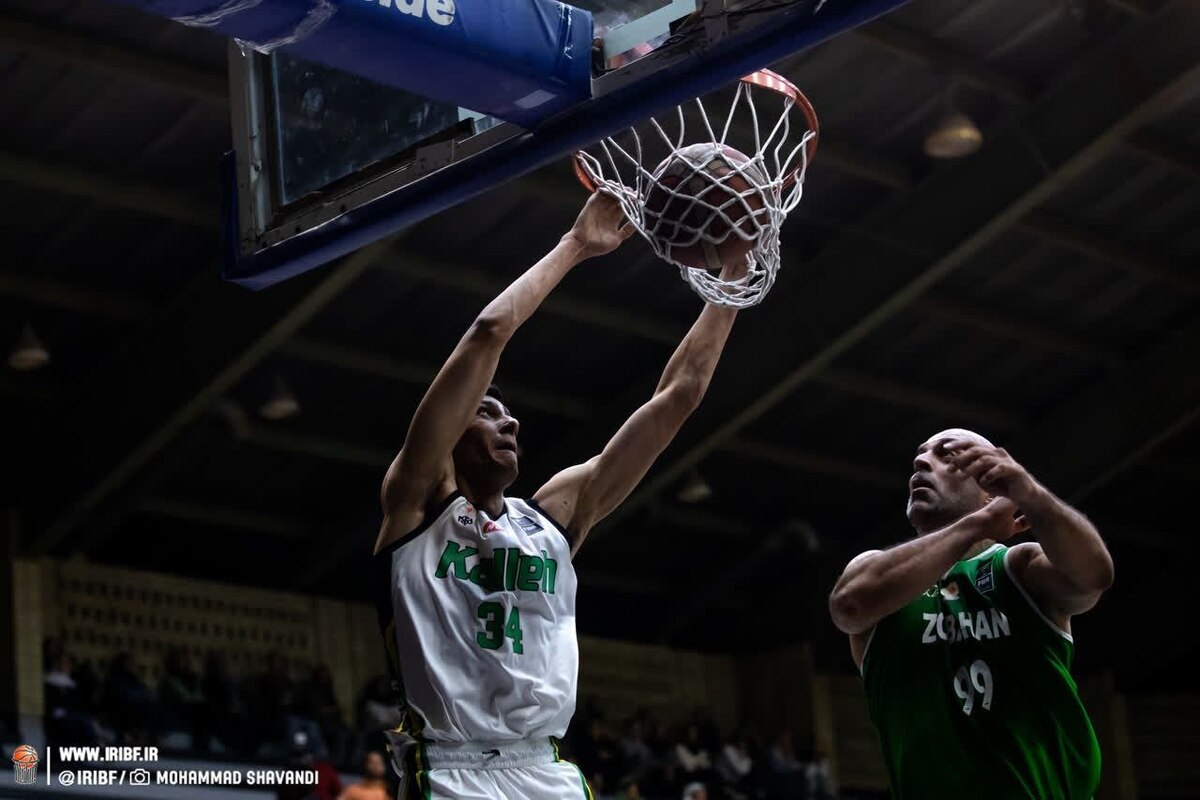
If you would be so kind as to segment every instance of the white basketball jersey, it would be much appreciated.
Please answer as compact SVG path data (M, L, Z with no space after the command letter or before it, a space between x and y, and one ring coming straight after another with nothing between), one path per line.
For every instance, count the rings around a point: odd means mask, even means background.
M576 580L566 533L533 502L506 498L504 514L495 520L456 493L428 517L424 525L376 555L376 601L389 659L403 697L407 732L418 739L434 742L496 742L564 735L575 709L578 663L575 617Z

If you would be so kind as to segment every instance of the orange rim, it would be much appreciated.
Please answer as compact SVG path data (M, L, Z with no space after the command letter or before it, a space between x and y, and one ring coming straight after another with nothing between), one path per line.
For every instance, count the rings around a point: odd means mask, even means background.
M583 165L583 160L581 154L577 151L574 155L573 162L575 175L580 182L589 193L595 193L597 186L585 169Z
M796 85L774 71L763 69L742 78L741 82L761 87L776 92L792 99L800 109L806 120L809 129L813 134L806 146L807 162L811 163L815 156L819 137L819 122L812 104ZM574 172L578 180L589 193L596 192L597 186L584 167L581 155L577 150L573 157ZM783 186L788 187L795 183L802 168L797 166L785 179Z
M791 82L782 76L770 70L763 69L741 79L741 82L766 88L791 98L800 109L806 120L809 129L813 134L806 146L807 163L811 163L815 157L819 136L819 122L814 108L806 96ZM783 185L787 187L794 184L802 168L797 166L786 178Z

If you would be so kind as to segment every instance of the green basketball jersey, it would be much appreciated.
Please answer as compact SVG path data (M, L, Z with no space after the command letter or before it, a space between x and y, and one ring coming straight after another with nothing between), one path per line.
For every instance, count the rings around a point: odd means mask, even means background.
M1046 619L1006 569L1007 547L997 544L975 557L955 564L938 583L875 627L862 664L870 715L879 735L894 797L898 800L971 797L975 800L1091 800L1100 781L1100 753L1097 739L1070 672L1074 647L1070 636Z

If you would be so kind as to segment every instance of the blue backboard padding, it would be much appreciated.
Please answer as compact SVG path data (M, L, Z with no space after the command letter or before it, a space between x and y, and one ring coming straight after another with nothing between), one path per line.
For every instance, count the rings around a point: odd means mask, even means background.
M333 12L326 20L294 42L277 48L296 57L349 72L439 101L451 103L528 128L591 96L592 13L550 0L262 0L239 11L220 15L237 0L118 0L170 19L209 17L203 25L226 36L259 45L290 37L318 8ZM421 13L403 13L400 7Z
M520 177L663 110L707 93L764 67L904 5L908 0L812 0L801 2L771 24L757 27L743 37L733 37L611 93L595 97L582 113L570 113L504 142L471 159L454 164L410 185L374 200L327 223L253 255L243 256L238 249L235 170L227 167L224 279L254 289L265 288L328 263L514 178ZM813 168L820 169L819 151Z

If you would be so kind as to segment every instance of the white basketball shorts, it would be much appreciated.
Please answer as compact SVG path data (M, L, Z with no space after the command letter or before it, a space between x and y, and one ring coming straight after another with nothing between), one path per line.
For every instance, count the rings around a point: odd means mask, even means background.
M484 743L442 744L407 742L401 747L392 746L393 765L402 778L399 800L595 800L581 772L573 763L560 759L557 746L550 738L490 744Z

